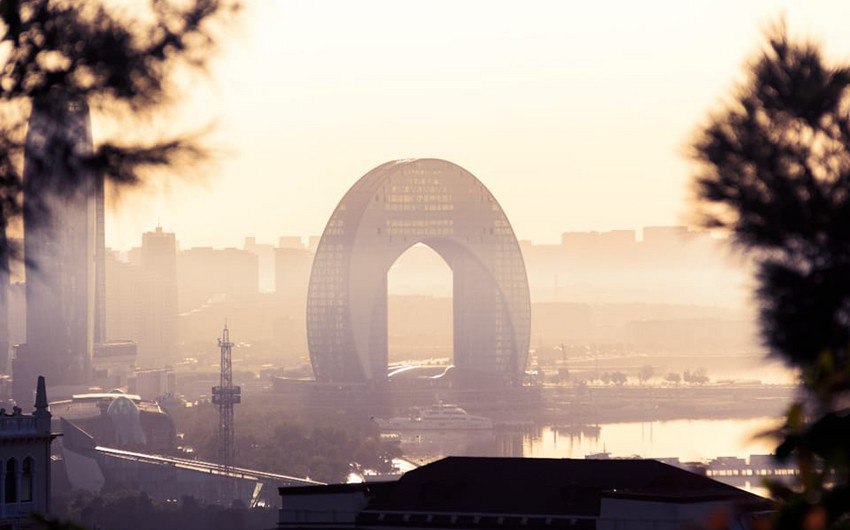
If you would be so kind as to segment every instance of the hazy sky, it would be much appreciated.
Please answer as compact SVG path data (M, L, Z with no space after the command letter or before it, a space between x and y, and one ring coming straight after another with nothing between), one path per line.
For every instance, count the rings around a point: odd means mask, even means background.
M821 40L832 59L850 59L850 1L656 0L610 2L454 0L246 0L249 7L208 78L198 80L183 115L190 124L218 123L212 141L227 150L202 185L171 181L169 188L125 195L108 220L107 241L116 248L139 245L141 232L158 224L177 233L182 246L241 246L245 234L273 244L279 235L320 234L337 201L360 176L388 159L438 156L463 166L484 182L503 206L519 238L555 243L564 230L604 230L687 221L689 164L683 155L689 136L730 91L762 41L761 30L784 13L792 33Z

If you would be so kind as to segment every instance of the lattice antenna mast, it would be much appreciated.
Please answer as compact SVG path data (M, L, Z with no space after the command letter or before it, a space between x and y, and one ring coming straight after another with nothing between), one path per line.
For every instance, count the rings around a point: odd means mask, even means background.
M218 341L221 353L220 366L220 385L212 388L212 396L213 404L219 405L219 462L224 468L224 472L229 472L233 464L235 453L235 431L233 419L233 406L241 402L241 388L232 384L232 366L231 357L233 344L230 340L228 328L225 324L221 337Z

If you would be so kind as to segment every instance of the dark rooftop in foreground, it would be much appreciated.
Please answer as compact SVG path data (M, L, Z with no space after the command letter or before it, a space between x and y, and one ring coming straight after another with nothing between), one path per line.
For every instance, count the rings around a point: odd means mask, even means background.
M747 500L753 502L765 502L763 498L703 476L653 460L594 460L574 459L449 457L406 473L394 486L374 496L368 508L382 510L428 511L438 507L446 511L511 512L587 515L598 515L601 497L642 498L672 502L699 502L711 500Z
M710 514L723 513L733 528L749 528L742 521L748 517L763 517L775 507L771 501L704 476L653 460L621 460L449 457L409 472L394 482L280 488L283 506L279 528L299 529L333 522L337 528L397 527L494 528L546 528L565 525L574 528L643 528L642 524L662 524L658 528L678 528L685 524L702 524Z

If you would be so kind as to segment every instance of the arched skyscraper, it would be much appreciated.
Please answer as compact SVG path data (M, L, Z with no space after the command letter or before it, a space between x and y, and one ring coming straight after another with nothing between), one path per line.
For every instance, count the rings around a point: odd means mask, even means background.
M84 161L92 149L89 110L85 103L55 93L33 102L26 141L24 168L24 252L26 260L26 310L27 343L17 348L14 370L16 400L21 398L18 382L28 384L37 375L46 375L55 385L89 383L94 341L103 340L103 186L99 176L91 174ZM20 392L30 391L22 386Z
M530 300L524 261L512 228L495 198L475 176L453 163L435 159L410 159L390 162L373 169L352 186L333 212L319 243L311 273L307 305L308 344L314 371L319 382L372 382L385 380L387 371L387 272L396 259L414 244L423 243L434 249L453 270L454 330L454 364L463 380L491 384L517 382L526 366L530 331Z

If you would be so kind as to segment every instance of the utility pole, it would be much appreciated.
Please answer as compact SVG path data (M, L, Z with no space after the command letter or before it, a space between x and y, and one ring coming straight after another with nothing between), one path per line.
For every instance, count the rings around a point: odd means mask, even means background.
M212 403L219 405L219 429L218 438L219 462L224 469L225 476L230 473L235 454L235 431L233 419L233 405L241 402L241 388L232 384L232 367L231 356L233 344L230 340L228 328L225 324L221 337L218 341L221 355L220 366L220 385L212 387Z

